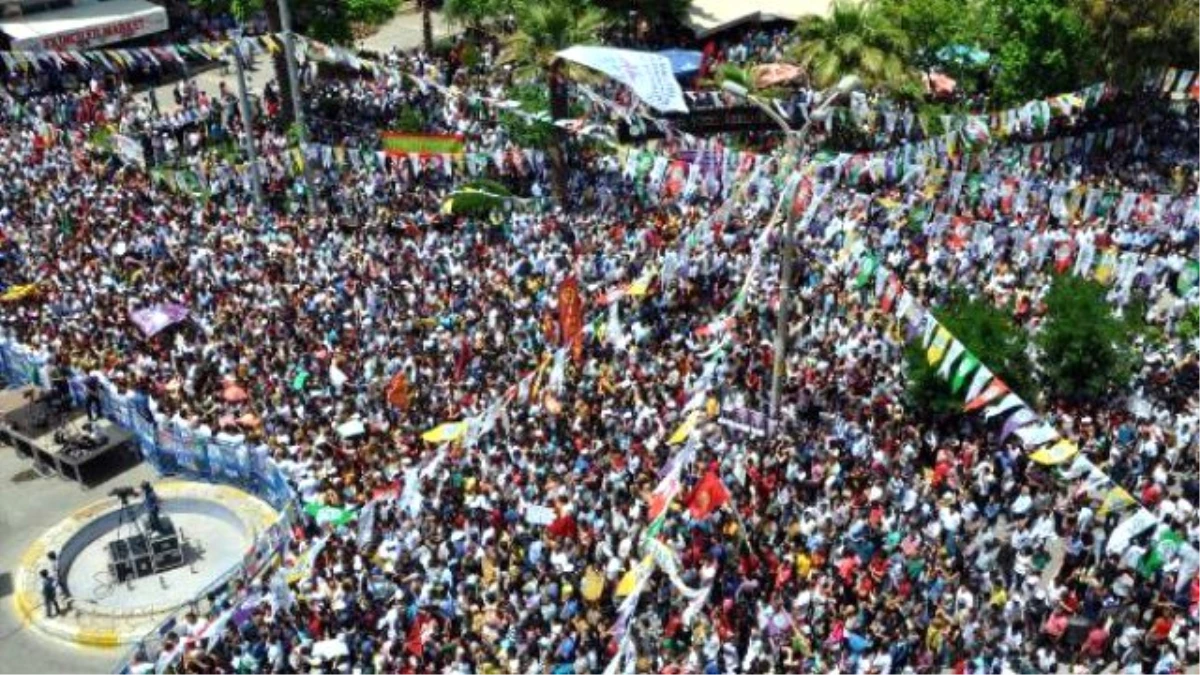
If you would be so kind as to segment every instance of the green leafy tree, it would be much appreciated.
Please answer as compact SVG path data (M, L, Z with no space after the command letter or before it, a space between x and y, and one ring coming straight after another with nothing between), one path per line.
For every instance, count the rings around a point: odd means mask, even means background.
M943 48L959 45L972 47L990 43L988 37L995 15L988 0L880 0L880 9L894 25L905 33L912 49L912 60L916 64L926 68L940 62L937 55Z
M1200 5L1194 0L1073 0L1073 5L1081 15L1092 41L1097 47L1102 58L1095 62L1100 67L1095 74L1121 85L1129 85L1138 81L1146 70L1171 66L1194 69L1200 45L1197 28L1200 23Z
M1178 322L1177 333L1180 339L1190 343L1195 342L1200 336L1200 308L1191 307L1185 310L1185 312Z
M1107 290L1102 284L1070 275L1061 275L1055 279L1045 299L1046 316L1034 340L1039 350L1040 378L1048 395L1071 401L1097 400L1128 386L1139 365L1140 355L1130 346L1138 333L1137 320L1127 321L1116 316L1106 298Z
M442 10L442 14L448 22L478 32L485 32L489 23L513 13L515 0L446 0Z
M644 28L642 37L653 43L659 43L667 36L676 35L686 24L691 4L691 0L594 0L597 6L609 12L614 18L614 28L617 35L636 33L639 27Z
M393 17L401 4L400 0L345 0L346 18L350 21L363 23L373 26L383 24ZM337 2L329 4L342 4Z
M1034 371L1028 352L1029 339L1023 328L1016 323L1010 312L997 308L985 300L970 300L963 291L956 289L943 307L932 310L938 320L974 356L1027 401L1034 402L1036 398ZM962 412L966 386L954 394L952 384L938 374L937 368L929 365L924 347L919 340L906 347L905 354L906 393L909 405L916 411L936 417L952 416Z
M568 0L525 0L516 6L517 30L505 39L500 61L515 64L517 77L524 79L544 77L548 88L551 119L556 120L567 118L568 111L567 79L569 74L577 78L585 75L567 64L557 57L557 52L570 46L594 42L610 20L606 13L584 1ZM555 194L561 202L566 200L566 163L562 134L555 128L555 140L549 147Z
M910 63L910 45L908 37L878 5L868 0L862 3L845 0L835 0L827 16L812 15L801 18L795 30L800 42L793 55L800 65L806 68L813 83L822 88L831 86L845 75L857 75L866 87L891 91L903 88L917 77Z
M999 0L991 6L994 13L993 54L997 68L992 94L995 104L1006 105L1073 90L1083 85L1087 71L1098 58L1083 18L1075 8L1058 0Z

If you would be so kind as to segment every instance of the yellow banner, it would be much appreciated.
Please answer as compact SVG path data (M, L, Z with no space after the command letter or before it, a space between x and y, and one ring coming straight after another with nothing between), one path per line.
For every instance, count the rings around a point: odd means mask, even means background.
M422 439L428 442L435 443L439 443L452 442L460 439L466 434L468 425L466 421L444 423L422 434Z
M1062 439L1052 445L1039 449L1030 455L1030 459L1040 464L1047 465L1057 465L1072 459L1079 451L1076 444L1066 439Z

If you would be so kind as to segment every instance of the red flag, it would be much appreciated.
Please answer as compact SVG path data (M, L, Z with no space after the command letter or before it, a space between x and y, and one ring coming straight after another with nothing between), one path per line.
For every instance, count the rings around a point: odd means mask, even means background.
M977 397L967 402L964 406L965 411L970 412L980 408L1008 393L1010 391L1007 385L1000 378L995 378Z
M573 358L578 362L582 356L583 338L582 330L583 326L583 303L579 291L578 282L574 276L570 276L562 282L559 290L558 303L560 334L562 340L571 344Z
M730 495L715 471L711 467L693 491L688 500L688 507L693 519L701 520L730 500Z
M409 403L409 399L408 384L405 376L403 370L396 373L389 383L386 392L386 399L392 406L400 410L407 410Z
M422 613L418 613L406 636L405 647L408 652L416 656L422 656L425 644L432 639L434 630L436 627L436 622L434 618Z
M461 347L454 368L454 381L457 382L462 379L466 368L471 359L472 353L469 336L463 335Z

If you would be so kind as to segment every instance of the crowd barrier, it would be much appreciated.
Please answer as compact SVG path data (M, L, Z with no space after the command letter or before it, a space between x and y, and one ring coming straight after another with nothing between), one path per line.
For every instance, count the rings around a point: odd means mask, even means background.
M136 643L125 653L112 672L122 675L151 672L158 673L174 672L182 653L181 649L167 650L168 639L175 630L182 615L187 612L194 612L201 620L201 625L212 622L226 609L240 602L239 594L266 571L277 568L283 560L299 510L293 501L281 512L281 518L264 533L247 552L241 561L198 593L187 607L166 619Z
M193 599L189 609L200 610L200 603L208 603L208 612L227 603L237 592L242 582L249 582L280 563L300 513L294 494L283 472L272 461L266 446L247 443L242 437L193 428L180 421L156 414L150 397L142 392L122 392L102 375L98 374L101 414L135 434L141 455L162 475L173 475L193 480L233 485L266 501L281 513L281 517L257 538L243 558ZM51 381L51 356L47 352L32 349L6 336L0 336L0 376L10 388L30 384L47 388ZM122 659L115 672L124 673L133 672L136 664L154 663L155 673L170 669L178 655L161 654L163 640L174 628L179 616L172 616L135 645ZM85 405L88 393L87 374L72 372L69 376L71 396L76 405Z
M249 444L241 437L188 427L185 423L154 413L150 398L142 392L121 392L103 375L99 375L101 412L108 419L135 433L142 457L162 475L177 475L189 479L233 485L259 497L281 512L292 502L293 494L284 474L271 460L267 446ZM47 388L50 382L50 354L33 350L6 337L0 337L0 372L9 386L34 385ZM87 397L87 374L71 373L69 379L72 398L77 405L84 405Z

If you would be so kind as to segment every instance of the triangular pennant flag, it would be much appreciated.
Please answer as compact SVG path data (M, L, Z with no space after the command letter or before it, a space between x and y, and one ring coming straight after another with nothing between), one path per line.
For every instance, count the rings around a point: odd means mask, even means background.
M1079 451L1077 445L1071 441L1066 439L1062 439L1052 445L1040 449L1030 455L1030 459L1040 464L1053 466L1064 463L1077 455Z
M931 366L935 366L939 363L946 352L946 349L953 337L945 328L939 325L932 343L928 346L927 353L927 358L928 362Z
M1030 409L1026 407L1021 407L1006 418L999 437L999 442L1002 443L1017 429L1038 419L1037 415Z
M965 397L968 402L977 398L993 377L992 371L985 366L981 364L975 374L968 389Z
M1099 508L1097 512L1101 517L1105 516L1111 511L1121 511L1136 502L1135 498L1126 490L1119 486L1115 486L1106 492L1103 497Z
M952 391L955 395L959 392L965 383L966 377L972 373L980 364L977 358L967 351L956 368L952 383Z
M1015 394L1009 393L1002 399L996 403L988 406L984 413L985 419L991 419L1024 404L1023 400Z
M965 347L957 339L953 339L950 344L946 357L942 360L938 373L941 378L945 380L949 380L951 375L951 367L965 351Z
M927 349L931 346L935 336L936 330L941 326L931 312L927 312L923 317L922 332L923 330L922 346Z
M1034 448L1059 439L1060 437L1056 430L1048 424L1042 424L1038 425L1033 425L1015 430L1015 435L1019 437L1025 446L1029 448ZM1068 460L1074 453L1067 456Z
M970 412L986 405L992 401L1009 392L1009 388L1003 381L998 378L993 378L986 388L977 396L969 400L964 407L965 411Z

